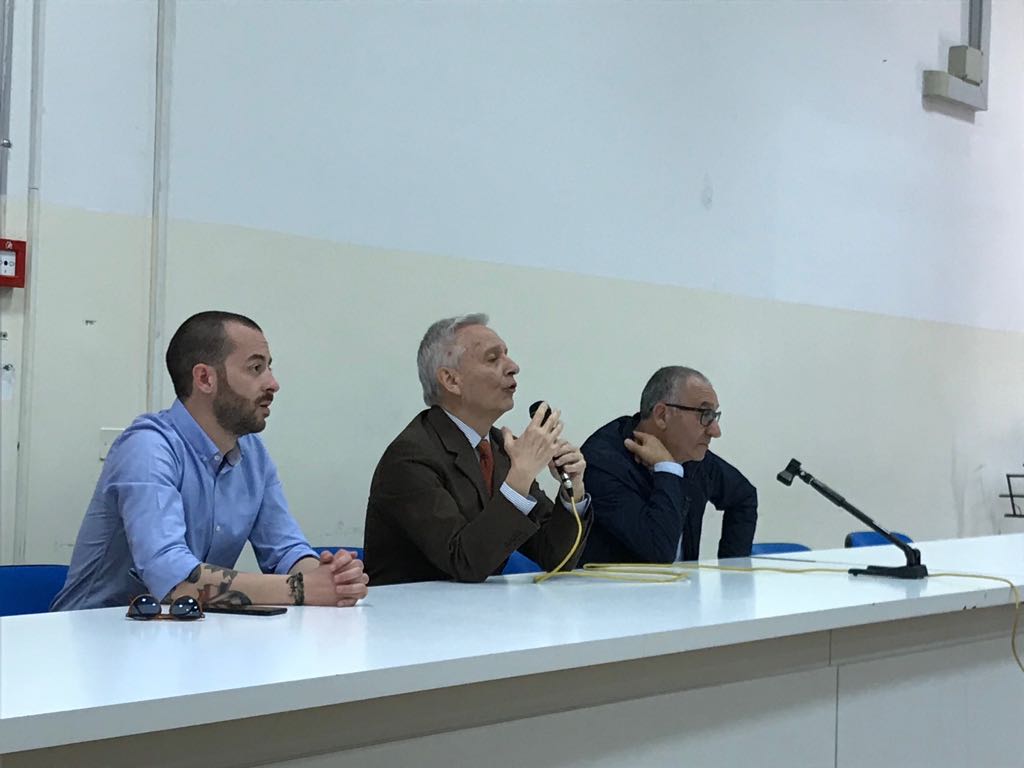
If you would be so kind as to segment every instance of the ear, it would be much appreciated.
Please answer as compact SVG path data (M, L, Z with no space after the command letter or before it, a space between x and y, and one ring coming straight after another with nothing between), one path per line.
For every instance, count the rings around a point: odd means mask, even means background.
M665 429L667 423L666 419L667 417L668 407L663 403L659 402L653 407L651 417L659 429Z
M193 382L193 393L197 392L201 392L205 394L212 394L216 391L217 383L217 371L212 367L203 363L199 363L194 366L192 370Z
M438 369L437 378L442 390L452 395L457 397L461 396L461 379L456 369L442 367Z

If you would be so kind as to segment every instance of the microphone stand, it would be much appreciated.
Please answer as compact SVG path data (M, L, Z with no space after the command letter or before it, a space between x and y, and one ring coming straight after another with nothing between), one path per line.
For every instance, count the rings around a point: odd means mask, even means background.
M798 477L836 505L843 509L874 530L900 549L906 557L906 565L893 567L868 565L864 568L849 568L850 575L869 575L905 579L921 579L929 575L926 566L921 563L920 551L910 546L879 525L864 513L848 502L845 498L801 468L799 462L793 459L784 471L779 473L777 479L785 485L791 485L793 477Z

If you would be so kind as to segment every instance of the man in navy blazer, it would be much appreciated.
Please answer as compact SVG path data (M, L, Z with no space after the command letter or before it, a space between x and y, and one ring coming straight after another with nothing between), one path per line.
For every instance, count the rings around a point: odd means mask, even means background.
M590 436L581 448L587 464L587 487L593 499L593 523L581 562L667 562L698 559L703 516L708 500L724 513L718 558L749 556L757 519L756 488L734 467L708 449L711 440L721 435L719 400L708 378L696 370L681 366L659 368L642 392L640 413L615 419Z

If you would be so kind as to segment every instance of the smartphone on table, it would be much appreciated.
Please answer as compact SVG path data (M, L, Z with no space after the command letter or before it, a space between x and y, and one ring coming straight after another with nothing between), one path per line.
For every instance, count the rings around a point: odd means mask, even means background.
M287 608L283 606L270 606L256 605L240 606L218 605L205 605L202 610L206 613L236 614L254 616L273 616L286 613Z

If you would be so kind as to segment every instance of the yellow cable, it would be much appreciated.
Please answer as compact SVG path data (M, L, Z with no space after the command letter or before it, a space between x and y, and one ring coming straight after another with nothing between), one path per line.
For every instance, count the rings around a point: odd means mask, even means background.
M669 564L611 563L591 563L583 565L584 569L616 571L620 569L640 569L649 567L678 569L683 570L713 570L731 572L771 572L791 574L814 573L837 573L844 574L848 573L848 569L831 568L808 568L790 569L762 566L747 567L714 565L690 562L677 562Z
M576 503L574 498L574 494L570 494L571 509L577 526L577 533L574 543L562 561L550 572L539 574L533 578L534 583L542 583L557 574L564 575L569 572L560 571L576 552L582 539L582 523L576 508Z
M533 578L533 583L540 584L556 576L599 578L629 583L671 583L687 580L686 570L710 570L747 573L762 572L790 574L825 573L849 574L849 568L828 568L822 567L800 568L786 568L766 566L752 566L748 567L713 565L698 563L589 563L584 565L582 570L561 570L575 554L581 543L583 528L574 497L570 496L571 509L577 526L576 538L571 548L559 564L549 572L539 574ZM1021 608L1020 592L1011 580L1002 577L979 574L941 572L928 574L930 578L946 577L969 578L998 581L1008 585L1014 601L1014 616L1011 632L1011 649L1014 660L1023 673L1024 667L1016 644Z
M1019 591L1012 581L1002 577L979 574L949 572L929 573L929 578L947 577L970 578L998 581L1008 585L1014 602L1014 617L1011 629L1011 651L1014 659L1020 670L1024 673L1024 665L1018 652L1017 645L1017 638L1021 609L1021 601ZM721 566L695 563L689 564L679 563L677 567L684 568L714 570L732 572L769 572L802 574L807 573L849 573L849 569L823 568L806 568L786 569L775 567L757 566L753 567Z
M549 572L539 574L533 578L533 583L540 584L556 576L563 576L597 578L633 583L672 583L687 579L687 575L679 571L671 564L664 565L636 564L623 564L613 571L609 568L600 569L609 572L599 573L585 565L583 571L575 570L563 571L562 569L576 553L582 540L583 526L574 498L570 498L571 509L577 526L577 533L573 545L560 563Z
M1021 609L1020 593L1016 585L1008 579L1002 577L978 574L947 572L929 574L930 577L948 577L971 578L998 581L1008 585L1014 600L1014 617L1011 632L1011 651L1018 666L1024 673L1024 665L1019 655L1016 643Z
M849 574L849 568L830 568L822 567L800 568L786 568L766 566L755 566L747 567L714 565L698 563L589 563L584 565L582 570L561 571L577 551L582 537L582 522L576 508L575 500L571 499L572 510L577 526L577 535L572 547L560 563L550 572L538 574L533 580L537 584L542 583L555 576L567 576L597 578L632 583L670 583L688 580L685 570L709 570L746 573L763 572L789 574L828 573ZM1023 673L1024 667L1017 648L1017 638L1021 609L1020 592L1011 580L1002 577L979 574L942 572L929 574L929 578L947 577L970 578L998 581L1008 585L1014 602L1014 616L1011 632L1011 649L1014 660Z

